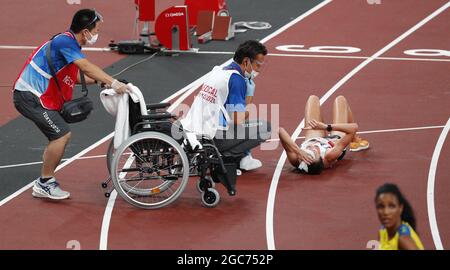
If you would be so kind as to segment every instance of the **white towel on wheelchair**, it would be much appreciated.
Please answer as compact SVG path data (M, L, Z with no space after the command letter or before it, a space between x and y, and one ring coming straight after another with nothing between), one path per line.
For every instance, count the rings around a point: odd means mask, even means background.
M129 108L128 101L130 96L134 103L140 102L141 115L148 115L145 101L142 93L139 88L130 83L127 85L131 87L131 91L122 95L116 93L114 89L106 89L100 92L100 98L107 112L112 115L116 117L115 127L114 142L114 149L117 149L131 134L129 123Z

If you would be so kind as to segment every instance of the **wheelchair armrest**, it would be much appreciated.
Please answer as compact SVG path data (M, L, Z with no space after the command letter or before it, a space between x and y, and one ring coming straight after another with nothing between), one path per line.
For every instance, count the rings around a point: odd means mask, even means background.
M172 114L167 112L162 112L164 113L159 113L144 115L141 116L142 120L159 120L164 119L175 118L176 116Z
M152 104L146 104L147 110L153 110L165 108L169 107L172 104L170 103L156 103Z

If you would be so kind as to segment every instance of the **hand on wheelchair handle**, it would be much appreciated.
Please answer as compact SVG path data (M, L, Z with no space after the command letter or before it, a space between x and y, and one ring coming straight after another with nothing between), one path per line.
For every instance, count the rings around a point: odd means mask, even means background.
M126 84L122 83L115 79L112 83L111 86L116 92L116 93L121 94L125 94L123 93L129 92L129 89Z
M129 82L125 79L120 79L117 81L124 83L124 84L128 84Z

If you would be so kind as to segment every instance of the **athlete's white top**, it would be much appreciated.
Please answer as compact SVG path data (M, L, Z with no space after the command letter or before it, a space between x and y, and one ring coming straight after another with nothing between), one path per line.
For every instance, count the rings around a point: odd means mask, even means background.
M323 160L325 156L327 150L332 148L334 147L334 143L331 141L327 139L320 137L315 137L317 138L312 138L307 140L302 143L300 148L304 150L309 146L318 146L320 150L320 156L321 156Z

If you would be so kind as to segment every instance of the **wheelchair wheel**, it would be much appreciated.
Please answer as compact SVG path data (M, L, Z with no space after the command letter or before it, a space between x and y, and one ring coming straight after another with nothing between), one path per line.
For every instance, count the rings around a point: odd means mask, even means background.
M211 188L215 188L215 183L208 175L203 182L200 178L197 182L197 186L196 184L197 189L200 193L204 192L206 189Z
M220 196L217 190L213 188L208 188L206 191L202 192L202 201L203 205L209 208L213 208L213 207L217 206L220 201Z
M179 197L186 186L189 176L189 163L186 154L179 144L172 138L164 134L156 132L144 132L132 136L125 141L115 152L111 165L111 175L114 187L122 198L134 206L147 209L154 209L166 206L173 202Z

